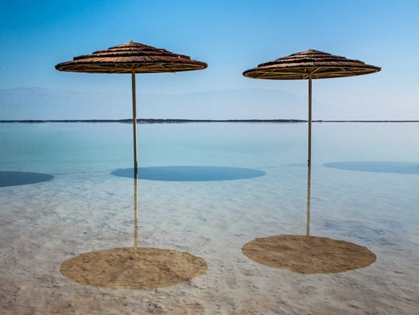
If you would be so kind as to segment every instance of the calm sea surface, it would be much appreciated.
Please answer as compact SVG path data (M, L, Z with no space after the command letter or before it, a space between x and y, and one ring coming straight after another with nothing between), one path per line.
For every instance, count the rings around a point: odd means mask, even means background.
M232 314L230 306L255 299L257 310L271 303L275 305L260 314L274 314L316 311L323 312L354 314L367 309L383 314L409 314L418 307L419 137L418 123L313 123L313 131L310 194L310 222L307 221L308 173L307 165L307 123L192 123L188 124L138 124L139 179L138 184L138 246L168 248L192 253L205 259L209 268L206 274L194 280L198 286L205 282L197 298L219 300L219 306L203 306L204 314ZM30 307L51 312L46 301L36 301L37 293L55 298L47 283L64 284L72 283L60 274L60 265L65 260L85 252L133 245L133 181L130 177L133 165L132 142L132 125L117 123L45 123L41 124L0 124L0 216L1 222L0 289L11 310L25 310ZM296 275L264 266L250 260L241 253L242 246L255 238L281 234L305 235L310 223L310 235L343 240L367 247L377 256L377 261L368 267L331 276ZM21 286L26 286L26 298L36 297L28 302L6 300ZM281 303L270 294L263 296L263 292L280 290L284 290ZM310 291L311 286L318 287L318 291ZM168 290L168 296L179 294ZM231 295L231 303L224 299Z

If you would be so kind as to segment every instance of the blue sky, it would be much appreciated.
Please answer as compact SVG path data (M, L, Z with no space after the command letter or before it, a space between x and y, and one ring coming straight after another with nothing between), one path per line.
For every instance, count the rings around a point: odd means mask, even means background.
M313 97L320 105L314 111L314 119L418 119L419 83L418 1L380 0L273 0L233 0L193 1L89 0L40 0L36 1L6 0L0 2L0 90L19 88L39 87L61 91L72 91L96 93L118 93L130 95L131 83L129 75L114 75L65 73L54 70L55 64L70 60L76 55L88 54L133 40L145 44L190 56L194 59L208 63L207 70L173 74L155 74L137 75L137 94L185 94L203 91L215 91L239 89L262 89L279 90L305 97L307 93L307 83L303 81L286 81L254 80L243 77L242 72L259 64L311 48L380 66L383 70L376 74L358 77L313 81ZM249 117L294 118L285 106L270 103L264 106L264 95L259 103L247 108ZM236 118L231 116L226 117L218 106L211 118ZM127 118L126 112L119 113L117 106L112 114L117 118ZM200 116L200 97L196 101L197 118ZM161 115L154 111L155 118L165 118L164 106ZM139 117L142 117L142 105L139 99ZM194 107L186 107L190 118ZM180 108L179 118L187 116ZM238 113L237 118L244 118Z

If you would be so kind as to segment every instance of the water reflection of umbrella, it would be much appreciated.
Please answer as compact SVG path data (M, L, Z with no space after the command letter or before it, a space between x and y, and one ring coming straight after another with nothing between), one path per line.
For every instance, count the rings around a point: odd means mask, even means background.
M366 247L342 240L333 239L326 237L313 236L310 234L311 188L311 167L307 167L307 192L306 235L294 235L284 234L255 239L245 244L242 248L243 253L250 259L262 264L275 268L283 269L304 274L320 274L337 273L367 267L376 261L376 255Z
M147 247L138 247L138 179L134 176L134 247L120 247L83 253L64 261L60 268L62 275L79 284L105 288L141 290L149 290L166 287L190 280L206 273L208 268L206 261L202 258L189 253L170 249Z
M71 72L98 73L107 73L112 74L131 73L132 77L133 120L134 165L135 176L138 170L137 159L136 104L135 73L154 73L171 72L173 73L182 71L201 70L207 67L206 63L193 60L189 57L184 55L175 54L166 50L156 48L131 41L131 42L110 48L106 50L97 51L90 55L83 55L76 57L71 61L60 63L55 66L57 70Z
M352 60L315 50L309 49L309 50L297 53L269 62L263 63L254 68L248 70L243 73L244 77L259 79L284 80L308 80L308 166L311 166L311 133L312 111L312 79L319 79L355 76L378 72L382 69L375 66L369 65L357 60Z

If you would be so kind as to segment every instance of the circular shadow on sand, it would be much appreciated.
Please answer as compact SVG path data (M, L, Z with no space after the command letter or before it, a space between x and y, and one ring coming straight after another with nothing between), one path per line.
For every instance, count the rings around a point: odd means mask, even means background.
M152 248L116 248L105 250L88 252L72 258L63 262L60 269L62 275L79 284L106 288L140 290L148 290L167 287L172 285L190 280L206 273L207 269L207 265L204 259L185 252L180 252L175 250Z
M381 161L355 161L351 162L335 162L322 164L326 167L345 170L357 171L372 172L386 173L409 174L419 174L419 164L412 162L403 162Z
M282 269L297 273L306 274L322 274L337 273L366 267L376 261L376 255L365 247L340 240L336 240L324 237L319 237L296 235L278 235L264 238L258 238L244 245L242 249L244 255L252 260L270 267Z
M266 175L266 173L262 171L243 168L210 166L161 166L159 167L142 167L138 169L138 179L162 181L217 181L232 180L247 179ZM134 168L128 168L126 169L118 169L112 172L113 175L123 177L134 178Z
M0 171L0 187L5 187L23 185L33 184L42 182L50 180L54 178L54 176L48 174L38 173L27 172L11 171Z

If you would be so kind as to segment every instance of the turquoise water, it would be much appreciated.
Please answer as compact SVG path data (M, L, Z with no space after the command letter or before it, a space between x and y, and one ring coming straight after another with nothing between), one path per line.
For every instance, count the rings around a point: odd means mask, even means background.
M223 295L232 294L233 304L248 300L262 301L269 298L262 292L284 290L282 303L304 312L313 308L313 300L332 299L322 306L332 312L358 313L342 295L344 291L363 308L370 307L384 314L402 314L418 307L418 240L419 180L418 176L419 132L417 123L313 123L310 232L314 235L349 241L368 248L377 255L377 261L368 267L334 276L309 276L295 275L254 263L242 255L241 247L252 239L279 234L305 234L307 227L307 124L229 123L174 124L138 125L138 149L140 173L138 184L138 244L187 251L204 258L209 266L207 274L193 281L204 287L195 299L219 299L226 312L211 306L204 307L204 313L232 313ZM7 296L14 288L23 286L48 288L43 281L60 284L69 282L58 273L61 263L68 258L88 251L133 245L133 180L123 171L133 167L132 125L113 123L46 123L42 124L0 124L0 182L0 195L2 228L0 268L4 285L1 291ZM298 292L296 281L312 293L298 300L286 297L289 291ZM7 275L33 269L32 276L25 274L14 280ZM23 257L11 265L10 260L13 255ZM176 290L169 289L161 294L176 295ZM277 311L265 311L266 315L281 313L278 305ZM315 285L320 289L316 293L307 289ZM45 174L40 176L15 172ZM235 286L241 293L234 294ZM272 296L274 305L279 300Z
M139 166L170 165L214 165L229 166L274 167L306 163L307 137L306 124L228 123L171 124L138 125ZM105 123L97 124L79 123L75 124L47 123L43 124L0 124L0 143L2 150L0 157L1 168L14 170L23 169L56 173L68 169L75 172L92 171L103 171L114 168L132 166L132 128L130 124ZM313 164L319 164L344 161L387 161L418 162L418 123L315 123L313 129Z

